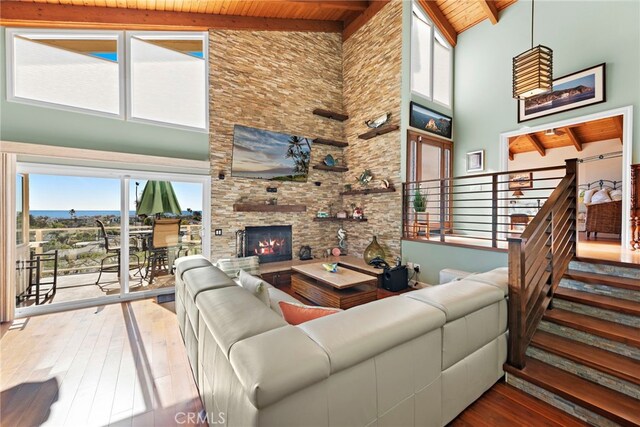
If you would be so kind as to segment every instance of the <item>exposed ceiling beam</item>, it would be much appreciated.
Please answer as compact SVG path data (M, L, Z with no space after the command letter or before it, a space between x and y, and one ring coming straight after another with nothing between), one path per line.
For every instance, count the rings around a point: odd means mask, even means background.
M572 143L579 153L583 148L582 143L579 137L575 134L574 130L570 127L567 127L563 129L565 133Z
M453 48L457 42L457 33L449 21L440 9L434 0L419 0L420 5L432 20L449 43Z
M542 157L546 156L546 150L544 146L541 143L535 134L527 134L523 136L530 142L530 143L539 153Z
M345 41L355 33L359 29L363 26L388 3L391 1L389 0L375 0L371 1L369 7L360 15L353 20L344 28L343 33L343 41Z
M204 31L211 29L284 31L316 32L342 32L343 28L342 22L313 20L269 18L160 11L99 7L90 7L14 1L0 1L0 25L19 27L123 29L153 30Z
M499 19L498 11L496 6L493 0L477 0L483 12L493 25L497 24Z
M348 0L342 1L325 1L303 0L279 0L273 3L287 3L303 5L308 6L312 6L316 8L343 10L359 11L361 12L365 10L369 7L369 2L367 1Z
M509 158L509 160L512 161L514 160L514 156L515 156L513 152L509 149L509 154L508 152Z
M622 116L616 116L612 118L617 131L619 134L619 138L621 143L623 143L623 120Z

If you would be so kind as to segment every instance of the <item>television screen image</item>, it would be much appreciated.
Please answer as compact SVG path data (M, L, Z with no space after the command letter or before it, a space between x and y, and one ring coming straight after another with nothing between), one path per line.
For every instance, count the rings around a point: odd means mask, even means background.
M262 179L278 181L306 182L309 168L311 152L311 142L308 138L238 125L234 125L234 139L232 165L232 177Z

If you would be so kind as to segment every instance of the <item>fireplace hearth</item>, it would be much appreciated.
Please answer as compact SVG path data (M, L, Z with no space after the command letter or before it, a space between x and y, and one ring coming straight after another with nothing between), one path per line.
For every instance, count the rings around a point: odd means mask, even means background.
M261 263L265 263L290 260L292 259L292 228L289 224L288 226L253 226L245 228L244 233L243 256L258 256Z

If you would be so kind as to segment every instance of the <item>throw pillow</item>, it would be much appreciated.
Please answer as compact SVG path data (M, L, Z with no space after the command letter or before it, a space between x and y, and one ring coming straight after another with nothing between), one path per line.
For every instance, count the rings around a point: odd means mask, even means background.
M595 193L592 197L591 200L591 204L597 204L610 202L612 201L609 195L609 189L607 188L603 188Z
M342 311L342 310L334 308L321 307L290 303L291 302L280 301L279 304L281 310L285 321L292 325L298 325L305 322Z
M584 192L583 203L586 204L590 204L593 196L597 191L597 189L589 189Z
M231 278L235 278L238 277L239 271L243 270L253 275L260 276L259 257L257 256L253 256L249 257L218 259L216 266Z
M618 189L610 191L609 195L612 200L614 201L618 201L622 200L623 196L622 191Z
M263 280L248 273L241 269L239 272L239 282L242 287L246 289L259 299L268 307L270 307L270 303L269 294L267 289L269 285Z

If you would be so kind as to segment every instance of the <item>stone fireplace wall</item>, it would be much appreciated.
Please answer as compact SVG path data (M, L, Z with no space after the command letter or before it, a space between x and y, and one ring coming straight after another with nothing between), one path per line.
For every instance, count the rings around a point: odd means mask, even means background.
M222 229L222 236L212 235L212 259L236 255L235 232L247 226L266 225L292 225L294 259L302 245L311 245L314 256L320 256L323 250L337 246L336 232L341 222L315 222L316 211L351 209L352 204L362 207L369 222L346 222L348 253L360 256L375 234L391 260L400 254L401 234L401 182L400 171L401 141L400 130L368 140L359 139L358 135L367 131L364 121L391 112L393 124L400 125L401 89L402 1L396 0L388 4L343 44L341 34L325 33L215 30L209 32L210 84L210 153L212 184L212 229ZM276 182L231 177L233 130L235 124L314 138L319 137L349 142L345 149L322 145L312 145L311 165L318 164L329 153L345 162L350 170L344 174L311 169L307 183ZM389 180L397 189L395 193L349 196L339 196L346 183L356 185L356 177L365 169L370 169L375 175L371 187L379 187L381 178ZM303 204L308 207L306 213L258 213L234 212L232 205L242 199L247 202L263 202L275 196L280 204ZM350 120L339 122L313 115L314 108L323 108L348 114ZM268 186L278 186L277 194L265 192ZM217 179L220 172L225 174L225 180Z
M345 135L349 144L345 152L350 171L345 177L350 183L355 183L356 176L366 169L370 169L375 179L369 186L380 187L380 179L388 179L396 188L397 192L343 197L343 203L361 205L369 222L363 223L345 222L350 252L360 256L375 234L390 260L400 255L402 233L401 159L401 136L399 130L367 140L359 139L358 135L367 131L364 121L378 117L385 113L392 113L390 123L400 125L401 90L402 12L402 1L391 1L366 24L350 37L343 45L343 90L344 108L350 117L345 126Z
M310 245L317 256L321 249L337 246L336 231L340 223L312 221L317 211L329 209L330 202L338 202L342 181L341 174L311 169L307 183L277 182L231 177L231 168L233 141L233 128L236 124L312 138L320 137L339 140L344 140L344 124L311 114L316 107L342 111L342 39L340 34L324 33L213 30L209 32L210 74L210 154L212 181L212 229L222 229L222 236L212 236L212 259L235 255L235 232L247 226L270 225L292 225L294 258L302 245ZM303 213L250 213L233 211L233 204L244 198L246 202L263 202L272 197L278 197L278 204L305 204L308 210ZM327 153L339 158L343 157L342 149L321 145L312 145L311 165L320 163ZM266 193L267 186L279 187L277 193ZM225 174L225 180L217 179L220 172Z

